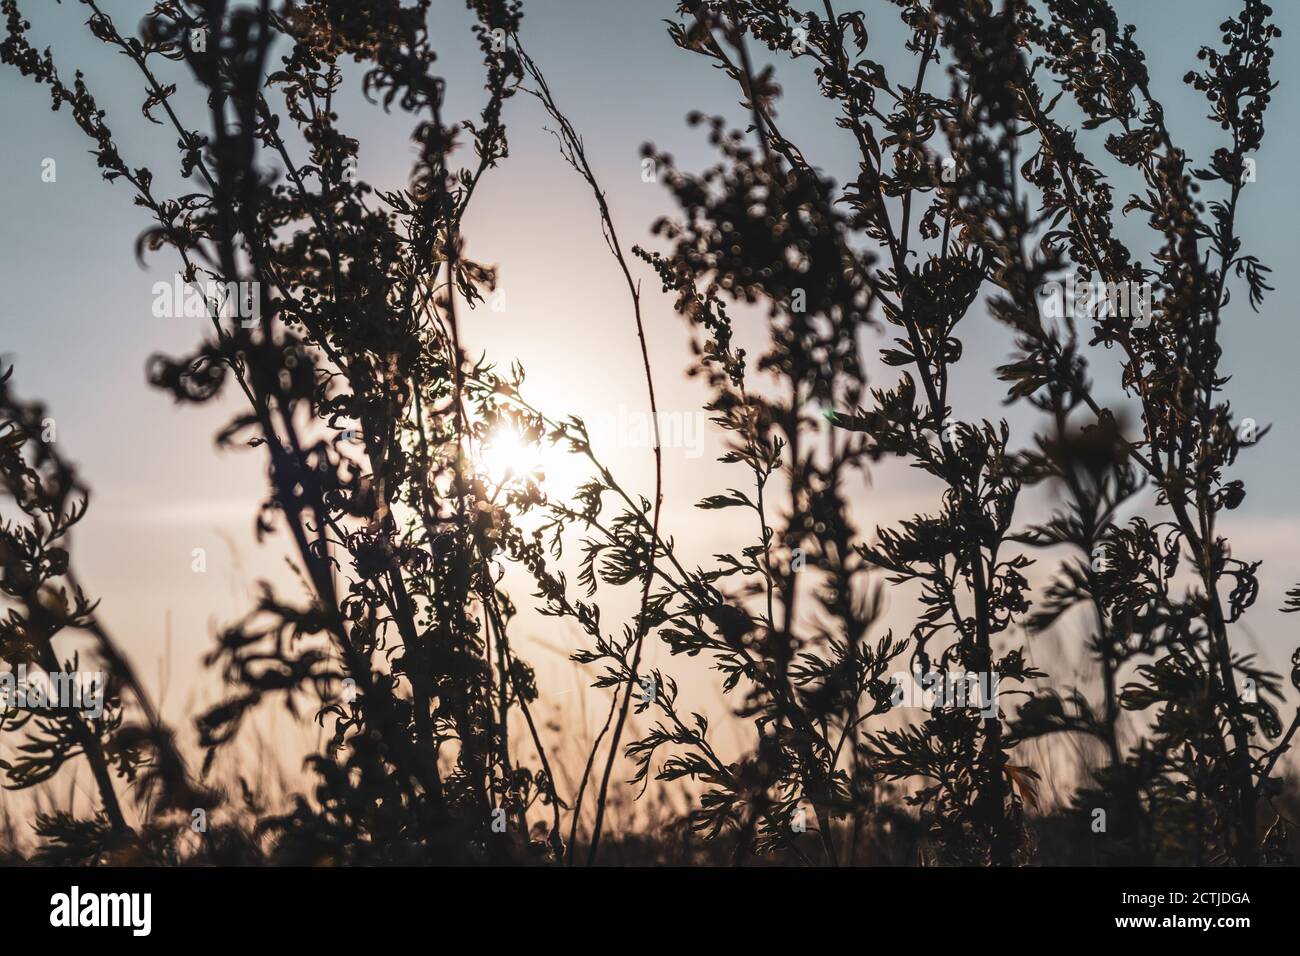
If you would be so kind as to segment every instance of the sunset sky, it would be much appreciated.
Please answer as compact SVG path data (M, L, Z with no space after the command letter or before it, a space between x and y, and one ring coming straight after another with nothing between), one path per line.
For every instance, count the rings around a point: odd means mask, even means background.
M152 285L175 275L175 259L163 250L138 267L133 244L148 222L125 188L102 182L81 132L13 70L0 71L5 132L0 150L0 214L6 224L0 243L0 351L15 364L19 394L44 400L57 423L59 444L94 490L90 513L75 537L74 561L110 623L155 691L167 684L166 711L175 717L193 711L189 698L212 699L215 678L196 676L214 630L248 609L259 576L293 587L278 540L257 547L251 528L266 486L262 452L218 453L212 442L232 406L177 407L143 381L145 361L154 351L180 355L198 341L204 322L151 316ZM461 316L469 341L503 366L518 358L529 373L524 395L550 414L598 418L646 411L645 389L626 287L605 247L589 189L562 161L539 104L520 94L505 109L512 155L483 180L465 227L469 256L499 266L505 307ZM1240 651L1257 647L1274 669L1284 670L1300 633L1278 609L1285 590L1300 581L1299 406L1294 298L1300 290L1300 255L1294 233L1300 193L1293 157L1300 154L1300 125L1286 110L1300 95L1296 60L1283 53L1273 65L1279 83L1254 184L1247 187L1238 221L1248 249L1273 268L1273 291L1256 317L1239 294L1222 337L1234 412L1274 429L1236 468L1249 496L1222 524L1237 557L1263 560L1261 597L1234 638ZM683 169L700 170L716 161L702 133L683 120L692 109L746 123L728 79L672 45L662 26L675 4L661 0L550 0L525 6L522 38L587 147L625 245L648 243L653 220L675 212L662 185L642 182L639 146L648 141L672 154ZM80 5L27 2L35 45L50 44L64 74L83 68L129 164L150 166L160 194L182 193L172 130L150 124L141 117L142 84L133 66L90 37ZM1218 141L1197 94L1179 82L1200 44L1214 42L1226 5L1212 0L1117 2L1122 18L1133 21L1175 137L1201 164ZM749 542L752 534L692 505L744 479L717 461L718 434L709 425L702 450L686 441L665 449L664 527L696 561ZM1033 421L1024 408L1002 409L1003 386L992 374L1008 353L1008 337L979 309L958 328L967 348L955 372L953 403L960 418L1008 416L1015 447L1028 438ZM683 417L699 415L704 392L682 375L689 360L687 329L649 269L637 262L661 410ZM779 65L784 131L840 182L853 173L853 145L816 94L806 62ZM354 79L338 110L361 146L359 175L384 189L404 185L412 157L408 117L365 104ZM433 28L450 86L449 115L475 117L483 96L479 53L461 0L438 0ZM862 532L933 507L938 495L910 469L885 465L855 491ZM575 647L576 633L525 613L518 645L557 694L571 692L578 680L561 655ZM913 69L891 4L868 3L872 55L890 69ZM649 497L653 487L649 447L605 447L619 476ZM668 665L706 711L720 708L713 680L699 659ZM1287 44L1300 34L1300 8L1283 2L1274 7ZM139 0L104 3L125 33L138 16ZM762 341L762 315L741 311L741 344ZM897 592L886 624L907 632L911 602ZM185 89L173 102L181 116L197 116L202 106ZM1064 635L1033 638L1031 654L1070 643ZM160 673L168 614L171 622L170 669ZM191 571L194 548L206 549L207 573ZM42 160L57 162L57 182L41 182ZM877 364L874 384L892 382L897 373ZM1103 399L1119 397L1101 373ZM527 586L516 589L516 602L527 608ZM1120 178L1121 201L1135 182ZM656 647L650 662L668 662ZM557 468L555 481L576 479Z

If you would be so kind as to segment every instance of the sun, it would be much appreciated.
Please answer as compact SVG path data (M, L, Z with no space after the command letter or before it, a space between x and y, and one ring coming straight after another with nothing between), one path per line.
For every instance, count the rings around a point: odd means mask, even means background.
M499 422L478 446L476 457L478 474L496 488L530 479L538 483L548 495L571 496L590 475L582 457L546 441L532 439L511 422Z
M540 472L542 468L542 450L533 442L529 441L515 428L505 423L496 427L482 444L479 455L482 472L494 485L501 485L513 479Z

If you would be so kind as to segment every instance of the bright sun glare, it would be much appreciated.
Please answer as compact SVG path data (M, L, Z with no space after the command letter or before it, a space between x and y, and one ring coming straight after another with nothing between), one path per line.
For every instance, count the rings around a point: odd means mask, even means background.
M485 476L493 483L499 485L513 478L542 470L542 451L536 444L529 442L514 428L508 425L500 425L492 432L482 446L480 456L482 466Z
M546 496L571 497L590 474L587 464L580 456L545 441L531 441L511 423L501 423L491 431L478 448L478 466L480 474L495 487L517 482L524 476L529 476L540 484Z

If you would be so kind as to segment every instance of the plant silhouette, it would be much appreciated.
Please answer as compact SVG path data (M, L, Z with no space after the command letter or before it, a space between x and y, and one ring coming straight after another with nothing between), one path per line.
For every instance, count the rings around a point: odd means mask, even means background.
M669 861L1017 865L1037 862L1247 864L1290 862L1292 793L1281 764L1300 721L1283 721L1283 679L1232 647L1232 630L1258 597L1260 562L1233 556L1217 524L1246 494L1229 469L1268 429L1232 413L1221 347L1235 284L1257 311L1270 290L1267 267L1247 249L1237 215L1263 134L1277 30L1261 0L1242 0L1183 81L1203 97L1221 144L1200 160L1175 145L1134 31L1102 0L881 0L864 13L776 0L682 0L663 41L710 64L734 90L747 128L691 112L718 161L692 173L649 143L642 155L675 207L643 246L624 246L582 133L561 109L517 0L469 0L483 95L474 118L450 118L426 0L229 5L223 0L159 0L131 34L87 0L88 31L124 55L145 85L144 116L174 133L187 193L167 198L115 137L86 77L61 71L14 0L0 0L7 27L0 59L46 90L89 139L103 179L125 185L149 218L136 255L175 256L186 282L221 291L202 300L212 328L187 354L149 358L148 383L185 405L239 399L217 442L262 456L268 481L256 532L290 541L305 599L262 585L256 607L221 631L204 661L223 679L224 698L195 719L195 743L165 723L72 571L68 534L86 511L87 489L43 432L44 412L0 382L0 476L17 518L0 523L3 660L52 676L78 674L90 660L107 675L101 713L7 700L0 727L22 755L0 764L8 788L40 787L83 758L97 786L94 810L41 813L19 858L72 863L575 863ZM531 98L541 105L564 159L595 199L595 218L625 285L654 427L654 489L637 490L602 459L583 419L529 400L523 369L469 356L465 325L497 288L497 269L466 255L466 212L509 156L507 105ZM738 508L748 537L702 564L679 548L663 515L665 473L640 274L655 279L686 322L696 378L736 479L697 501L705 517ZM609 700L602 727L572 767L559 765L535 671L514 649L524 604L585 636L572 661ZM275 807L243 781L219 780L217 754L241 746L249 717L275 704L329 729L306 791ZM339 125L335 96L357 79L371 105L406 118L416 157L405 188L378 189L356 175L360 143ZM854 147L854 178L837 184L785 130L774 62L809 75ZM1007 330L1014 353L996 372L998 397L1034 410L1028 435L960 406L954 379L964 344L989 319ZM555 495L539 472L486 474L482 449L502 430L573 456L590 475L572 496ZM926 513L866 525L852 503L855 482L897 464L925 475L935 500ZM1082 649L1097 668L1097 686L1074 686L1033 663L1032 641L1067 617L1087 621ZM1094 740L1104 761L1083 770L1065 806L1045 808L1036 742ZM691 805L660 833L619 830L613 800L676 787ZM743 742L734 754L677 682L687 669L718 686ZM914 68L896 77L870 56L874 21L901 19ZM905 635L883 628L885 586L917 602ZM920 715L906 712L907 676L938 692ZM180 83L200 92L208 115L186 118L175 105ZM763 317L759 347L740 347L739 315ZM601 610L623 588L635 603L625 622ZM1050 491L1051 514L1027 521L1025 498ZM1146 226L1140 241L1119 238L1119 212ZM516 566L533 591L510 593L502 567ZM647 664L648 645L662 645L674 670ZM1053 827L1077 846L1050 850ZM92 639L65 653L63 633Z

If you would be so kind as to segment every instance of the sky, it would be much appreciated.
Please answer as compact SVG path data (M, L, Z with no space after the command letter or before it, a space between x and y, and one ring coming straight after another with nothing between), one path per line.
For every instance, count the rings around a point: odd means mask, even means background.
M218 452L212 440L233 406L177 407L143 380L146 360L152 353L182 354L199 339L200 321L152 317L152 285L172 278L176 266L164 251L138 265L133 243L148 223L124 186L102 182L84 139L67 114L50 112L48 94L8 69L0 71L0 222L0 352L15 363L18 393L46 401L62 448L94 490L90 512L75 536L74 561L111 626L174 718L218 692L197 666L216 629L249 609L258 577L290 582L280 542L256 545L251 528L266 485L262 454ZM529 371L525 394L547 412L614 421L648 408L624 279L605 249L590 192L560 157L539 104L521 94L506 109L511 156L485 178L465 225L469 256L499 266L504 307L461 317L467 341L503 366L516 359ZM1250 495L1223 523L1236 556L1263 560L1261 597L1236 640L1284 670L1298 635L1279 608L1284 591L1300 580L1300 497L1295 494L1298 443L1295 300L1300 264L1294 233L1300 189L1292 162L1300 150L1300 127L1291 114L1300 82L1291 46L1300 35L1300 6L1279 2L1274 9L1284 34L1274 68L1279 86L1238 220L1248 248L1273 268L1272 293L1256 316L1236 297L1222 339L1233 409L1274 429L1236 468ZM669 151L682 169L699 170L715 161L701 131L684 123L692 109L746 122L728 78L670 43L663 25L675 6L664 0L534 0L526 3L522 39L585 143L625 244L649 243L653 220L675 212L662 185L643 181L640 148L645 141ZM149 164L161 194L182 192L172 134L139 115L144 87L133 65L90 37L79 4L24 1L36 45L50 44L64 74L83 69L130 165ZM1128 0L1115 6L1135 26L1176 141L1201 161L1220 143L1197 95L1179 81L1201 43L1217 43L1217 25L1236 5L1218 0ZM696 560L748 543L733 525L701 519L694 502L741 479L715 459L718 437L713 431L665 450L665 528ZM661 410L679 417L690 440L704 394L682 374L690 359L687 329L648 268L636 261ZM815 92L805 62L780 61L782 127L813 161L841 181L853 173L853 145ZM954 402L964 418L1006 416L1026 438L1033 420L1000 404L1003 388L991 371L1007 357L1008 337L982 312L960 327L967 348L955 375ZM338 107L344 124L360 141L359 176L385 188L404 184L412 157L407 117L367 105L354 86ZM479 56L461 0L434 0L434 35L450 86L448 115L475 116L483 96ZM932 507L937 497L909 472L883 467L854 492L864 530ZM555 693L582 693L565 655L577 641L573 632L547 632L524 616L526 649ZM865 2L873 56L891 70L912 69L891 3ZM607 447L617 473L648 496L653 488L649 448ZM103 6L125 31L146 7L142 0L107 0ZM719 706L707 673L689 677L705 711ZM741 340L761 342L761 316L741 312ZM910 604L899 594L886 621L905 633ZM172 102L182 116L197 116L203 105L184 89ZM1057 654L1071 655L1069 634L1050 638ZM56 181L41 180L46 159L55 160ZM206 571L194 572L195 548L203 551ZM884 366L875 369L877 384L893 380Z

